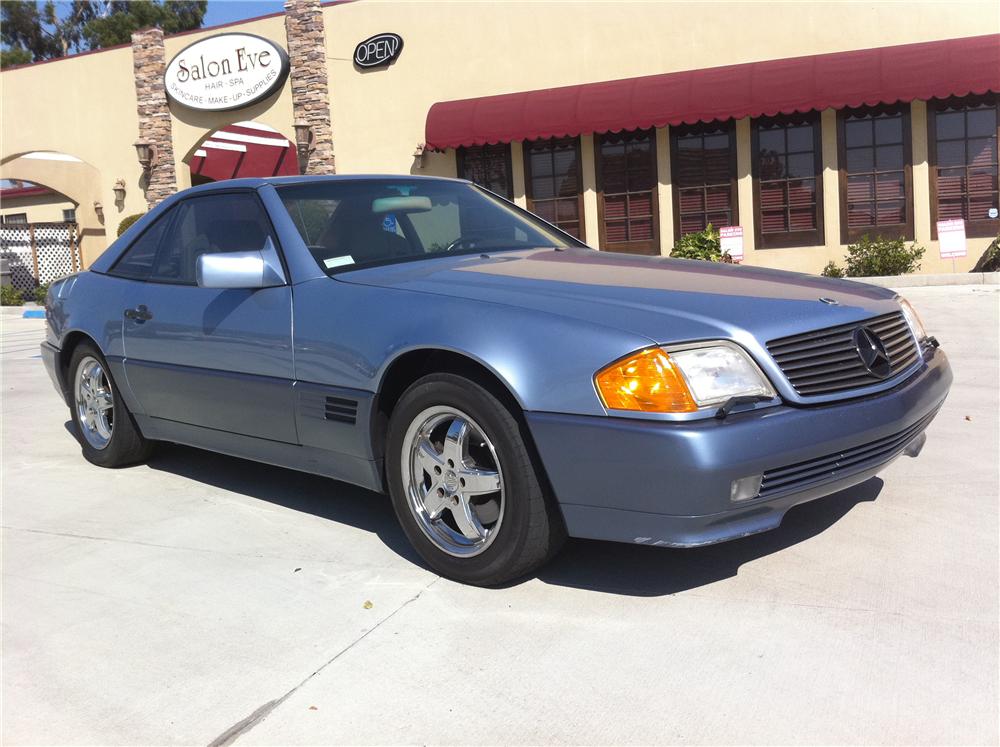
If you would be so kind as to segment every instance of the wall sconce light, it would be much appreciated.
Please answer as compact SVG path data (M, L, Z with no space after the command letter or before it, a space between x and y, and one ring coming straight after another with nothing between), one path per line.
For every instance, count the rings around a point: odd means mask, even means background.
M141 140L134 143L136 150L139 162L142 168L144 175L148 176L151 170L156 163L157 151L156 147L151 143Z
M99 201L94 201L93 206L95 212L99 220L103 222L104 218L103 213L103 204Z
M122 177L116 180L113 189L116 202L123 202L126 195L126 190L125 181Z
M298 163L300 173L305 174L307 170L310 155L315 150L314 137L311 125L302 118L295 119L294 125Z
M412 155L416 160L416 167L419 169L423 169L424 165L425 145L422 142L416 146L415 150Z

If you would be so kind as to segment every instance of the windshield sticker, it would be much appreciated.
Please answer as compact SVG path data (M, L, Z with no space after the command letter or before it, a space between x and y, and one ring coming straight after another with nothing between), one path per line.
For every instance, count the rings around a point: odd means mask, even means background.
M390 233L396 233L397 229L397 223L394 214L388 213L383 217L382 226L383 230Z
M355 261L351 255L335 257L324 260L324 264L327 269L331 269L342 266L355 264Z

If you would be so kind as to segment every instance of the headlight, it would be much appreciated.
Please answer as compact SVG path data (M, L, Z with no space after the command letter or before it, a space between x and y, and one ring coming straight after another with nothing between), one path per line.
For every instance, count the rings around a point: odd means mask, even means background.
M914 308L906 299L899 298L900 307L905 320L916 340L919 343L928 337L927 332Z
M741 348L731 344L721 344L675 351L669 355L680 368L699 406L705 406L722 403L734 396L752 396L773 397L775 392L757 366Z
M774 397L774 391L760 370L743 350L734 344L721 341L668 351L660 348L647 349L608 366L595 374L595 385L604 405L609 409L669 413L694 412L704 407L720 404L735 396Z

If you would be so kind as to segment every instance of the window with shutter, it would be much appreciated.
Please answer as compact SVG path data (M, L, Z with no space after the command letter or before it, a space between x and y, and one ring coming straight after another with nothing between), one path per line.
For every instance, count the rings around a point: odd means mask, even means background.
M797 246L812 246L824 243L822 208L822 200L820 126L818 114L813 114L756 119L753 123L753 177L757 249Z
M672 178L674 189L675 238L704 230L710 222L716 228L738 223L735 134L732 121L671 128L672 152Z
M932 209L934 214L932 229L936 238L936 221L959 218L966 220L966 235L972 237L996 236L1000 230L1000 204L998 186L998 120L998 96L956 98L931 102L928 106L928 117L931 169Z
M659 254L655 135L653 130L633 132L611 133L595 136L595 149L601 248L610 251L646 254Z
M458 176L481 186L509 200L513 197L511 160L509 144L495 144L460 148L457 152L457 170Z
M838 114L838 138L842 240L846 243L857 241L863 234L913 239L911 153L909 105L888 107L868 107L841 110Z
M524 142L525 174L528 210L576 238L584 239L582 196L582 180L579 138L565 138Z

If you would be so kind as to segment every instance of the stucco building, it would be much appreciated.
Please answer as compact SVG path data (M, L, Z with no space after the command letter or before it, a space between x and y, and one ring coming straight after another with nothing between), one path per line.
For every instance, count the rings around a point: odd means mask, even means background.
M995 3L714 3L394 3L288 0L285 13L168 37L155 29L137 33L130 45L10 69L0 74L3 113L0 177L46 187L45 195L0 195L0 214L47 222L72 209L86 266L114 239L120 220L189 185L232 176L301 173L411 173L470 177L605 250L668 254L679 235L712 224L742 228L745 263L817 273L863 233L905 236L927 247L922 272L968 271L1000 228L997 175L998 93L1000 89L1000 7ZM963 219L969 254L953 261L939 256L937 221Z

